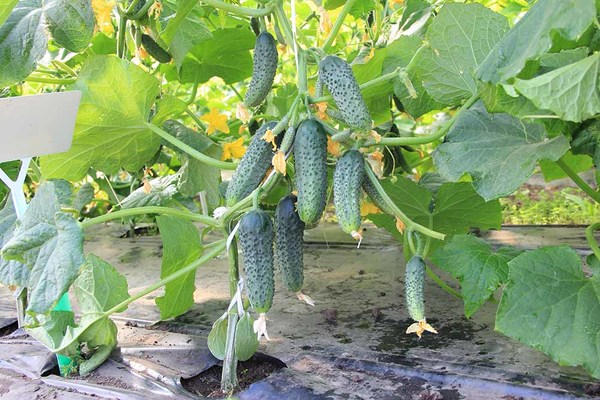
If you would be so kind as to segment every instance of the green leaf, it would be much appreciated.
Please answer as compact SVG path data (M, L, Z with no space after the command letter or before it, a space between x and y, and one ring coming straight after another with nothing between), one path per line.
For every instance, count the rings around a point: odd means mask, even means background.
M251 358L254 353L258 350L259 345L259 341L253 327L254 320L249 312L245 312L238 322L236 326L235 339L234 344L236 357L241 361L245 361Z
M163 244L163 252L161 268L161 279L171 275L199 258L202 252L201 239L197 228L192 222L169 216L160 216L156 218ZM163 320L183 314L193 306L194 302L195 281L196 271L195 270L165 285L165 294L155 299Z
M480 101L470 109L462 112L447 135L444 143L440 144L432 154L437 169L443 177L451 181L458 181L465 173L469 173L473 179L473 187L484 199L489 200L510 194L526 181L533 171L538 159L549 159L555 161L568 150L567 140L563 135L548 140L542 125L525 123L507 114L488 114Z
M577 173L586 171L593 167L592 159L586 155L575 155L569 150L561 159L573 170ZM547 160L540 160L539 163L541 170L544 176L545 181L549 182L554 180L569 177L555 162Z
M94 254L90 253L86 258L86 263L81 269L80 273L74 285L74 291L75 295L78 300L78 305L82 313L89 313L106 312L119 304L129 298L128 287L126 278L107 262ZM118 311L121 312L125 310L125 308Z
M134 191L122 201L121 205L123 209L150 206L164 206L169 204L177 193L177 189L176 185L179 178L179 175L167 175L149 181L150 191L146 192L147 188L143 185Z
M93 200L94 196L94 188L91 184L86 182L77 192L73 204L73 208L78 211L81 212L85 206Z
M468 98L477 92L476 84L472 76L474 72L509 28L507 19L503 16L494 12L479 4L446 4L428 28L426 36L429 46L418 53L415 64L424 87L434 100L444 104L453 105L459 104L461 100Z
M512 249L502 248L495 253L487 242L471 235L457 235L449 240L446 244L432 255L432 261L442 269L450 273L460 281L464 304L464 311L467 318L471 317L487 300L500 285L506 283L508 276L508 261L517 255Z
M595 120L583 124L581 129L576 132L571 143L571 146L573 154L586 154L592 156L596 166L600 166L600 120Z
M24 262L31 270L28 284L29 302L27 310L30 313L45 314L54 306L71 285L75 279L80 268L84 264L83 249L83 232L80 224L69 214L61 212L54 182L45 182L39 188L25 213L16 228L13 237L2 247L2 256L6 259Z
M212 38L201 42L194 47L182 63L179 73L181 83L203 83L215 76L222 78L227 85L238 82L250 77L252 71L252 58L249 51L254 48L255 37L249 29L241 28L214 29Z
M389 179L381 181L383 187L392 200L409 218L418 223L450 236L467 232L471 228L478 227L482 229L496 229L500 227L502 221L500 204L497 200L486 202L476 193L469 183L465 182L455 183L443 183L435 194L405 177L397 176L397 182L391 183ZM367 217L378 226L382 227L392 233L396 238L400 238L399 233L396 228L394 219L382 214L372 214ZM440 241L434 241L434 246L440 245Z
M350 8L349 12L353 17L357 19L363 16L370 11L375 9L376 5L375 0L363 0L359 1L355 1L354 5ZM326 0L324 6L325 10L332 10L340 7L344 5L346 1L344 0Z
M156 112L152 118L152 123L157 126L161 126L167 119L175 117L185 112L187 108L187 104L182 100L174 96L170 95L164 95L163 97L156 101Z
M182 164L179 173L178 189L185 196L192 197L201 191L205 191L208 205L210 209L216 208L220 203L220 196L218 187L221 180L221 173L219 169L208 165L199 161L176 149L174 150L179 153ZM166 131L173 135L188 145L214 159L221 159L222 148L206 136L185 126L174 120L165 121Z
M1 4L0 5L0 25L4 24L4 23L18 2L18 0L7 0Z
M45 55L47 46L47 39L45 31L42 0L21 0L9 15L4 24L0 26L0 86L7 86L22 80L35 70L37 62Z
M600 338L598 334L600 330L600 279L596 276L588 280L584 275L580 256L567 245L552 247L546 247L520 255L509 262L509 279L497 311L495 329L530 346L540 349L562 365L582 365L593 377L600 378Z
M539 0L532 7L496 45L477 70L477 79L495 84L500 83L505 83L510 79L517 76L525 67L527 62L538 58L551 49L554 35L558 34L568 40L575 40L580 37L593 22L596 15L596 8L594 0L576 0L569 2L562 0Z
M0 283L7 285L13 285L22 287L26 286L29 279L29 270L25 264L15 260L6 260L0 257ZM8 198L4 208L0 212L0 249L12 238L14 230L16 226L17 218L11 198Z
M146 127L151 107L159 93L158 81L139 67L125 60L112 56L100 55L87 58L72 89L82 91L82 96L71 149L63 153L41 157L42 170L45 178L56 177L72 180L78 180L85 176L90 166L107 174L115 174L122 168L131 171L137 171L154 156L159 147L161 139Z
M207 344L209 349L216 359L223 360L225 356L225 351L227 335L227 327L228 323L227 312L216 321L215 321L209 334L207 340Z
M52 0L47 3L44 12L47 25L50 33L54 41L60 46L72 52L81 52L87 48L91 41L94 32L95 22L95 18L91 3L91 0Z
M431 15L432 7L428 2L421 0L406 0L400 21L397 23L401 31L406 35L409 30L415 33L415 28L420 28L424 25L426 21Z
M579 47L574 49L563 50L557 53L548 53L541 56L539 61L540 67L538 74L542 74L558 68L563 67L581 60L588 56L589 50L587 47Z
M515 79L514 88L529 99L539 108L551 110L562 119L575 122L580 122L592 117L600 112L600 95L598 91L598 80L600 65L600 52L575 63L562 67L528 80Z

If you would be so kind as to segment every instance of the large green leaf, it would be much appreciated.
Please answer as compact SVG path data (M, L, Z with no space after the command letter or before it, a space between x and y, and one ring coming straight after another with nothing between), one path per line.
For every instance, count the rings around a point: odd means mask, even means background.
M451 181L458 181L465 173L469 173L473 179L473 187L486 200L497 198L511 193L527 180L539 159L549 159L555 161L567 151L569 146L566 138L562 135L549 140L542 125L525 123L507 114L489 114L480 102L470 109L462 112L447 135L444 143L440 144L432 154L437 169L442 176Z
M474 190L469 183L464 182L456 183L443 183L437 190L435 194L405 177L398 176L396 182L392 183L387 179L380 182L394 203L410 218L415 222L451 236L468 232L469 228L478 227L484 229L499 229L502 220L500 203L496 200L485 202ZM385 214L372 214L367 217L378 226L382 227L399 238L394 219ZM434 246L440 245L437 240Z
M60 211L60 205L55 184L51 182L45 182L39 188L25 213L19 222L11 239L2 247L2 255L4 259L24 262L31 270L28 284L29 302L27 310L30 313L45 314L54 306L71 285L75 279L80 268L84 264L83 249L83 232L81 226L71 215Z
M573 49L562 50L562 51L555 53L548 53L541 56L539 61L540 67L538 74L542 74L553 70L559 68L563 67L581 60L587 57L589 52L588 48L584 46Z
M28 76L36 67L37 62L45 55L47 46L47 39L45 31L42 0L21 0L12 11L4 24L0 26L0 86L6 86L22 80Z
M530 346L540 349L562 365L582 365L593 377L600 378L600 296L600 281L597 275L588 279L584 274L580 256L568 246L544 247L543 248L522 254L509 262L509 279L497 311L495 329Z
M2 25L6 20L18 2L18 0L7 0L0 4L0 25Z
M449 240L446 244L432 255L432 261L442 269L450 273L460 281L461 291L463 297L465 314L469 319L481 305L485 303L499 286L507 281L508 275L508 267L507 262L519 254L515 249L503 247L494 253L487 242L471 235L457 235Z
M29 270L25 264L15 260L5 260L0 255L0 283L7 285L13 285L22 287L27 285L29 278ZM4 207L0 212L0 249L12 238L14 230L16 226L17 218L13 204L11 199L9 197Z
M59 45L72 52L80 52L86 49L90 43L94 32L95 18L91 3L91 0L52 0L47 3L44 11L49 32L55 42Z
M528 80L516 79L514 85L519 92L530 100L539 108L551 110L562 119L567 121L580 122L600 113L600 96L598 84L600 65L600 53L597 53L578 62L562 67Z
M177 188L176 184L179 178L179 175L168 175L156 178L148 182L151 190L147 190L147 185L144 185L138 188L134 191L122 201L121 205L123 209L150 206L164 206L170 203L177 192Z
M418 74L422 80L423 85L432 98L441 103L452 105L459 104L461 100L471 97L477 90L473 76L474 72L509 28L507 19L503 16L494 12L479 4L446 4L428 28L426 37L430 45L418 54L415 64L419 70Z
M163 252L161 268L161 279L170 275L198 259L202 250L200 235L197 228L192 222L169 216L158 216L157 221L163 244ZM189 310L194 304L195 279L196 271L195 270L165 285L165 294L155 299L161 315L161 319L166 319L180 315Z
M216 75L229 84L241 81L249 77L252 72L252 58L249 51L254 48L255 38L250 29L240 28L227 28L214 30L211 39L205 40L196 45L187 56L180 67L180 83L204 83Z
M159 91L158 80L134 64L116 57L102 55L89 57L80 72L76 83L71 89L82 91L82 96L71 149L63 153L41 157L42 170L46 178L57 177L72 180L82 179L90 167L113 175L121 168L132 171L137 171L154 156L162 140L146 127L151 108Z
M493 49L477 70L477 79L495 84L500 83L505 83L510 79L516 77L525 67L527 62L538 58L551 49L554 36L557 34L568 40L577 40L593 22L596 15L596 8L594 0L539 0L532 7L503 38Z

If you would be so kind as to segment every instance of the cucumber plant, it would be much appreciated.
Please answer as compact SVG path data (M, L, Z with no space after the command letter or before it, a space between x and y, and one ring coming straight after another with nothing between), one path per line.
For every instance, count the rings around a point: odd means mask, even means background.
M231 304L209 333L209 347L223 362L222 390L228 393L236 389L236 361L251 358L266 330L266 313L273 303L275 265L287 290L299 294L304 283L302 232L319 224L333 188L333 211L343 231L361 239L361 225L368 219L400 240L405 254L407 313L397 309L398 320L410 315L409 333L437 332L426 321L423 284L428 278L463 301L467 318L502 287L495 329L570 365L581 365L592 375L600 378L600 367L586 349L599 346L592 321L600 320L598 271L600 249L593 236L600 226L592 223L585 232L592 251L585 262L597 275L586 276L581 258L565 246L527 251L503 248L496 252L468 233L470 228L500 229L500 198L514 192L539 167L548 178L568 177L598 204L600 193L577 174L598 167L600 99L596 72L600 64L596 1L541 0L503 3L378 1L325 2L338 17L332 26L299 2L202 0L194 4L170 1L82 2L81 13L52 0L43 5L24 0L0 6L0 79L3 97L78 89L83 95L72 147L64 153L36 158L28 181L34 197L23 219L17 222L11 202L4 200L0 214L0 281L12 288L25 288L29 295L24 328L52 351L78 360L78 373L86 374L105 361L117 344L117 327L110 318L136 300L164 286L164 295L155 299L163 319L181 315L193 305L195 269L224 252L228 255ZM125 278L103 259L83 252L84 230L106 221L144 219L158 224L165 251L160 278L134 295L129 295ZM71 289L83 305L82 318L69 326L74 334L60 338L68 318L52 310L59 298ZM439 269L449 272L461 285L460 294L437 275ZM361 216L361 208L373 202L382 212ZM526 288L531 275L538 276L536 296ZM224 238L204 245L208 231ZM567 322L543 317L573 313ZM221 172L235 171L225 188ZM168 256L176 245L185 257ZM556 332L563 332L574 340L559 341ZM243 253L243 270L238 263L238 243ZM282 79L273 84L278 68ZM194 223L204 224L202 235Z

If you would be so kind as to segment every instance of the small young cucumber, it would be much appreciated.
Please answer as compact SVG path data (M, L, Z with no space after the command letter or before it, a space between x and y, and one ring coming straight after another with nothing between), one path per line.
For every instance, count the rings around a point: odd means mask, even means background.
M341 113L341 115L346 124L352 128L362 131L370 131L372 126L372 120L369 112L351 68L345 61L338 57L330 55L324 58L319 65L319 78L328 89Z
M226 206L230 207L248 195L259 186L265 174L271 165L271 161L274 153L271 144L261 138L268 129L272 129L278 124L275 121L264 124L256 133L253 137L245 153L233 175L231 180L227 187L226 196Z
M365 177L363 156L358 150L348 150L338 161L334 173L333 184L335 212L342 230L346 233L350 234L356 239L360 240L361 237L359 231L361 223L360 204L361 193L360 188Z
M410 325L405 333L416 333L420 339L424 331L438 333L431 325L426 322L424 300L424 287L426 266L422 257L418 255L414 255L409 261L406 266L405 289L407 308L412 319L417 322Z
M253 70L251 80L244 98L244 104L248 107L255 107L261 104L267 96L272 86L276 72L278 61L278 57L275 39L269 32L262 32L257 36L255 46L253 60Z
M169 63L173 57L164 49L151 37L149 35L143 34L141 38L142 45L148 54L156 60L161 63Z
M262 314L268 312L271 307L274 293L274 261L273 248L274 234L273 225L269 214L261 210L253 210L248 212L240 219L238 232L239 236L239 244L242 251L247 293L251 304L255 311Z
M324 130L321 124L313 119L309 119L302 122L297 129L294 145L294 157L296 176L296 182L298 190L298 201L297 206L300 219L308 225L312 226L318 222L326 206L327 186L327 138Z
M383 212L390 215L394 215L394 212L392 210L383 199L383 198L375 188L375 187L369 178L366 175L362 184L362 188L371 199L376 206Z

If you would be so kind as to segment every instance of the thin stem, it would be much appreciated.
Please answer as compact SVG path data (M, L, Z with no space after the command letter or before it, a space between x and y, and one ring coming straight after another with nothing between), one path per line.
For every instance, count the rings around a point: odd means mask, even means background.
M361 91L378 85L385 82L398 77L399 68L392 72L382 75L379 77L365 83L359 86ZM310 103L317 103L329 101L333 98L329 95L330 96L325 96L314 98L309 99Z
M206 126L198 117L193 111L188 108L185 111L186 114L192 118L199 128L201 128L203 132L206 132Z
M148 0L144 5L138 12L132 15L129 11L129 7L127 10L125 14L126 15L128 19L134 20L138 20L142 19L145 15L147 15L149 10L152 6L154 4L154 0Z
M226 246L226 239L220 239L220 245L216 245L208 251L204 252L200 258L181 269L171 274L152 285L146 288L101 314L99 315L102 317L106 317L116 312L121 312L131 303L149 294L167 284L193 271L203 264L211 260L215 257L222 253Z
M555 162L574 182L577 186L592 198L592 199L598 203L600 203L600 193L589 186L575 171L570 168L563 158L561 158Z
M139 2L141 0L132 0L132 1L128 7L127 8L125 12L125 13L130 14L131 14Z
M407 231L414 230L436 239L444 240L445 234L438 232L432 230L413 221L397 207L387 194L381 185L378 179L373 172L367 162L365 164L365 172L384 201L401 221L405 224Z
M586 238L591 249L598 260L600 261L600 248L594 236L594 231L599 230L600 230L600 223L594 223L586 228L585 235L586 233Z
M236 95L240 101L244 102L244 98L239 92L232 84L228 84L228 85Z
M120 12L119 15L119 22L117 36L117 50L116 50L118 58L124 58L126 43L126 29L127 19L124 14Z
M345 18L354 4L356 0L347 0L331 30L322 47L322 48L326 53L332 45L343 23Z
M384 137L378 142L372 139L367 140L363 147L367 147L375 145L384 146L392 146L415 145L430 143L439 139L446 135L453 125L460 114L465 110L472 106L478 99L478 95L474 95L453 115L451 119L447 122L433 134L413 137Z
M237 373L237 359L235 351L235 334L239 317L236 309L228 311L228 318L225 348L225 355L223 361L223 366L221 380L221 391L224 393L231 393L238 386Z
M235 14L243 16L254 17L258 17L265 16L272 13L273 10L272 7L268 7L257 9L239 6L232 4L226 3L222 1L218 0L201 0L202 2L213 7Z
M56 67L62 71L73 77L77 78L77 74L73 69L63 62L59 60L53 60L51 63Z
M64 85L74 84L77 80L74 78L49 78L33 76L30 76L25 79L26 82L51 84Z
M280 3L275 7L274 12L275 10L275 15L280 25L283 29L283 33L287 42L288 42L289 46L293 46L295 42L294 41L293 33L288 20L284 12L282 4Z
M116 211L83 221L80 225L85 228L113 220L138 215L154 214L169 215L184 219L202 223L208 226L217 228L221 226L219 222L210 217L202 215L167 207L151 206L147 206L143 207L138 207Z
M426 266L426 271L430 278L435 282L444 290L450 294L460 299L464 298L463 297L460 293L455 290L448 285L428 266Z
M150 123L146 123L146 126L162 138L173 145L199 161L211 166L222 169L233 170L237 167L237 163L226 162L214 159L200 152L156 126Z

